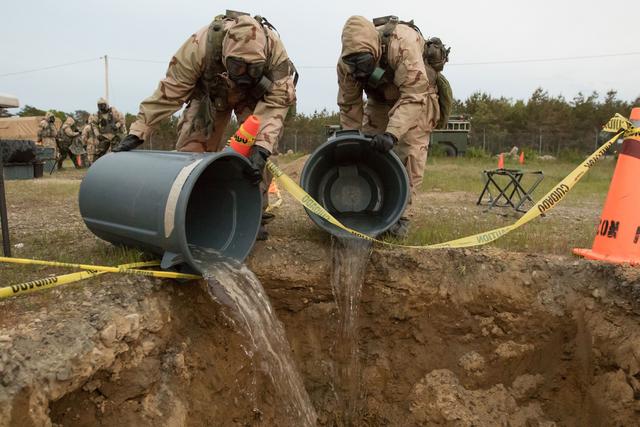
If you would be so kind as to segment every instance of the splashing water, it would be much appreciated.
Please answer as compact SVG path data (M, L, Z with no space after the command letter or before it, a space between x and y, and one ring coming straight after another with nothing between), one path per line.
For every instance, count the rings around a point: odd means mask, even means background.
M334 238L332 240L332 261L333 265L331 279L332 290L338 307L339 315L337 336L334 348L335 367L333 380L341 418L341 424L345 426L357 425L361 395L361 383L362 375L358 349L359 306L366 267L372 248L371 242L365 240L348 238Z
M191 246L190 248L196 262L200 267L207 284L207 290L212 299L228 307L231 315L247 335L253 348L263 360L266 373L272 381L279 399L286 407L286 412L291 419L292 425L301 426L316 426L317 415L290 354L290 347L281 324L278 320L260 281L245 265L227 260L221 260L220 256L213 251ZM252 352L247 352L248 356L253 357Z

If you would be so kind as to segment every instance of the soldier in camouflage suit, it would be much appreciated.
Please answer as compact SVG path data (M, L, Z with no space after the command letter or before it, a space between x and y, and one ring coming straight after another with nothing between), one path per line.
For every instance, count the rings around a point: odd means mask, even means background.
M436 73L423 59L425 41L422 35L411 26L399 23L393 26L375 27L372 22L361 16L352 16L346 21L342 34L342 50L337 69L339 87L338 100L342 128L362 130L366 134L375 134L371 142L371 148L383 152L394 149L405 166L409 177L412 198L422 182L427 155L430 133L438 121L439 114ZM392 235L403 238L408 232L408 218L403 216L390 230ZM385 74L374 82L371 77L378 67ZM363 101L363 91L367 96L367 101Z
M39 123L38 138L37 142L45 147L52 148L56 149L56 138L58 131L55 125L55 117L52 112L47 112L44 119Z
M126 131L126 127L124 117L118 110L108 104L104 98L100 98L97 102L98 110L96 114L98 136L97 134L98 142L94 157L94 161L106 154L110 148L116 146L122 139Z
M57 163L57 167L59 170L63 168L63 163L67 156L72 160L75 168L81 168L77 160L77 155L72 152L77 150L77 146L80 145L79 139L80 133L75 124L75 120L70 116L68 116L62 126L58 134L57 141L57 145L59 153Z
M259 17L254 18L244 14L228 14L215 19L210 25L199 30L184 43L170 61L166 76L152 95L141 103L137 119L131 126L129 134L114 151L129 150L148 140L155 125L187 104L178 125L179 134L176 147L178 151L199 152L220 152L226 145L223 134L233 112L241 123L252 113L260 119L260 129L249 157L254 167L254 178L256 182L262 179L261 186L265 202L270 177L266 176L264 169L267 159L277 145L289 107L295 103L295 82L297 74L278 35L267 21ZM266 231L262 226L258 239L267 239Z
M81 136L81 140L84 147L87 152L88 160L90 164L96 160L95 156L97 148L98 142L98 136L99 132L97 126L97 117L93 114L91 114L88 119L87 123L82 130Z

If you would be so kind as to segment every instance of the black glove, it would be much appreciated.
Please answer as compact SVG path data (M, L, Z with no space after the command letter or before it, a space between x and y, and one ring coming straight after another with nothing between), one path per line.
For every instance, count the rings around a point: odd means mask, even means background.
M384 132L386 133L376 135L372 138L370 142L371 148L381 153L386 153L392 149L397 143L397 139L392 133Z
M263 147L254 145L251 149L249 156L249 161L251 162L252 168L251 172L249 174L248 178L255 184L259 183L262 179L264 170L267 160L270 155L269 151Z
M143 140L133 134L129 134L117 145L112 148L112 152L129 151L136 148L143 143Z

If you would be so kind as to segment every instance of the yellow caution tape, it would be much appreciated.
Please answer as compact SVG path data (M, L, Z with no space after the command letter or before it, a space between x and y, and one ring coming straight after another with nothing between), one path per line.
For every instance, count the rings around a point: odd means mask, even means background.
M29 265L41 265L57 267L62 267L75 268L83 270L96 271L127 274L147 276L162 278L197 280L201 279L203 277L197 275L180 273L167 271L151 271L129 268L122 266L113 267L111 266L103 266L80 264L49 261L28 259L18 258L0 257L0 262Z
M461 248L487 244L496 240L527 223L555 207L582 177L608 149L622 136L630 136L640 131L638 128L633 128L631 122L617 113L602 129L608 132L617 132L614 136L599 148L562 180L517 221L513 224L480 233L441 243L428 245L403 245L379 240L345 226L328 212L296 183L271 161L267 161L267 168L282 186L286 190L308 210L337 227L357 237L389 246L420 249Z
M0 299L51 288L66 284L68 284L107 273L106 271L89 270L84 271L57 276L13 285L6 287L0 288ZM121 265L117 267L126 269L156 266L160 264L158 261L152 261L148 262L141 262Z

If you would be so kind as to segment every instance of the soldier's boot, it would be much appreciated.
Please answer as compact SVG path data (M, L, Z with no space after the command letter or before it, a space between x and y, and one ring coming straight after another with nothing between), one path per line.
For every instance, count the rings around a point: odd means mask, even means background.
M61 154L58 158L57 163L57 168L58 170L62 170L63 168L64 156L63 158Z
M258 233L256 239L256 240L260 241L264 241L268 240L269 234L269 233L264 225L261 225L258 231Z
M394 224L387 231L384 235L398 239L404 239L409 235L409 230L410 222L408 218L403 216Z
M275 217L275 215L271 213L265 212L262 213L261 223L256 239L257 240L263 241L268 240L269 234L265 226L267 224L272 221Z

